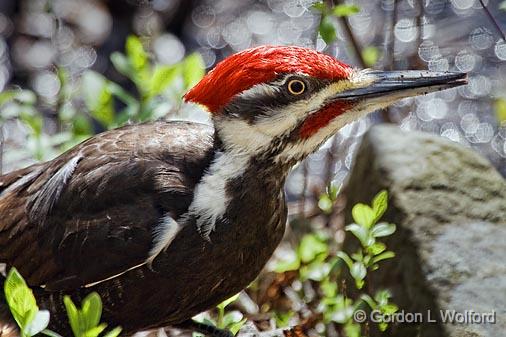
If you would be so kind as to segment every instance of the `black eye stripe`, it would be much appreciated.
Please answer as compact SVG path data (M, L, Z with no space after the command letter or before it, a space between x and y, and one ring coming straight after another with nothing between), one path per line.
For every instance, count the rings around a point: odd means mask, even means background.
M235 116L245 120L252 124L259 117L264 116L298 101L307 99L333 82L330 80L320 79L302 75L292 74L279 74L276 79L266 84L277 89L275 94L258 92L258 94L245 96L240 95L233 98L224 108L224 116ZM291 94L288 88L288 84L293 80L298 80L303 82L305 86L305 90L299 94Z

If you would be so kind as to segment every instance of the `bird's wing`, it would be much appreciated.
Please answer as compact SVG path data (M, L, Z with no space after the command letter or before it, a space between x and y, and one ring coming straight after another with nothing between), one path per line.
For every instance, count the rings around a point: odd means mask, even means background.
M97 135L50 162L35 165L0 177L0 262L17 268L32 286L43 285L48 289L69 289L106 279L145 262L150 256L159 240L156 236L187 210L193 195L193 189L212 159L213 137L212 127L200 124L183 122L157 122L125 127Z

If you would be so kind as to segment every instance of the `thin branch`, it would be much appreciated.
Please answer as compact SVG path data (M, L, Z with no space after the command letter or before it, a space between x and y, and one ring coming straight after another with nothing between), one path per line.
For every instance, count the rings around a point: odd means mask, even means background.
M397 21L397 5L398 1L394 0L393 3L393 8L391 20L391 24L389 34L389 42L387 47L388 61L387 66L390 70L394 70L395 64L395 35L394 31L395 29L395 25Z
M425 9L424 5L423 0L418 0L419 13L416 20L418 29L417 44L419 48L423 40L424 30L423 24L423 20L422 20L425 14Z
M503 41L506 41L506 37L504 33L495 19L492 15L488 8L485 5L483 1L484 0L479 0L481 5L485 11L487 15L490 20L501 37L502 37Z
M395 66L395 25L397 21L397 7L398 1L394 0L393 5L393 10L391 19L390 34L387 48L388 64L388 70L394 70ZM384 122L388 123L392 123L391 114L391 108L389 107L382 110L381 115Z
M336 155L337 151L338 151L341 140L341 136L340 134L336 134L333 138L331 146L327 151L327 153L325 165L325 175L324 180L326 184L326 186L329 186L332 180L333 176L333 169L337 159L338 159Z
M307 157L303 162L302 164L303 174L303 186L301 194L301 198L299 212L299 217L303 219L305 218L306 201L306 197L308 185L308 174L309 176L308 161Z
M358 43L348 21L348 17L340 17L339 19L342 26L346 32L354 52L357 61L358 61L359 65L361 68L365 68L366 66L364 59L361 52L361 48L360 48Z

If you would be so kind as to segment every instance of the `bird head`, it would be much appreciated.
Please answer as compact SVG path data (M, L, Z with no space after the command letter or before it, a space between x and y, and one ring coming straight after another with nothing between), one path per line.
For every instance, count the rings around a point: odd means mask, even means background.
M223 60L185 95L185 100L203 105L211 112L217 134L227 149L251 154L268 153L278 161L298 161L317 149L322 143L345 125L373 111L387 106L402 98L423 94L456 86L466 83L466 75L459 73L441 73L425 71L379 71L354 69L330 56L307 48L291 46L262 46L242 51Z

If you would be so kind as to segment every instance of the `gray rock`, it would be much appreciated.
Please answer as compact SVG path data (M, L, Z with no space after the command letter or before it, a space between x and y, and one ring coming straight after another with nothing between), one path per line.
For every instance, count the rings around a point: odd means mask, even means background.
M351 215L351 206L358 202L369 202L380 189L389 190L389 209L382 220L397 224L397 232L386 241L388 247L398 254L394 259L384 262L379 270L371 273L371 284L375 289L388 288L393 291L394 301L406 312L421 312L425 322L408 324L395 324L386 334L394 336L416 336L489 337L506 336L506 182L487 160L469 149L439 137L418 132L405 132L394 126L382 125L372 128L363 138L346 190L348 200L346 214ZM472 314L470 310L479 313L495 313L495 323L444 323L440 311ZM344 249L355 249L355 240L347 235ZM426 322L429 309L436 323Z

